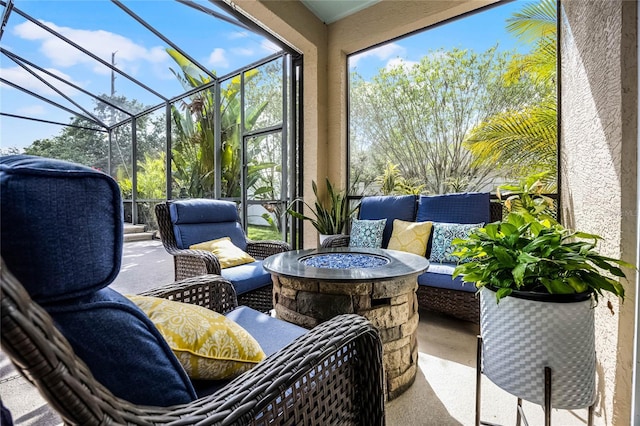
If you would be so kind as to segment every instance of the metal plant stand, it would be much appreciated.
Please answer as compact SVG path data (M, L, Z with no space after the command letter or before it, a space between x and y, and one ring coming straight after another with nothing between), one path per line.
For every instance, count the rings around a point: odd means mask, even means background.
M497 424L481 421L481 387L482 365L482 336L477 335L477 349L476 382L476 406L475 425L501 426ZM544 367L544 406L545 426L551 426L551 415L552 369L549 367ZM522 398L517 397L517 402L516 426L529 426L522 407ZM595 403L588 407L588 413L587 426L593 426L593 416Z

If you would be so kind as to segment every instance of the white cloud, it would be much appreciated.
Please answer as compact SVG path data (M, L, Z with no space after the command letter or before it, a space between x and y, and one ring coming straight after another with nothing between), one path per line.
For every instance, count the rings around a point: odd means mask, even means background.
M282 51L282 48L280 47L276 44L268 40L263 40L261 43L261 48L265 51L269 53L274 53Z
M418 64L420 62L407 60L398 57L388 60L385 66L386 70L390 70L397 67L404 68L405 70L409 70L414 67L413 66Z
M46 97L60 97L60 95L40 81L26 70L19 66L8 68L0 68L0 74L5 79L19 86L27 89ZM78 91L50 76L37 70L32 70L37 74L57 88L67 96L72 97L78 95ZM80 87L84 87L85 83L75 81L68 75L56 69L48 68L46 70Z
M22 107L17 110L17 114L32 117L42 116L45 115L45 108L41 105L30 105L32 106L28 106Z
M354 66L361 60L368 57L372 57L382 61L388 60L389 58L402 56L402 55L406 54L406 49L399 45L394 43L390 43L377 48L371 49L359 54L351 56L349 65Z
M229 68L229 63L226 57L226 53L225 49L219 48L215 48L211 53L208 59L208 64L214 67L221 68Z
M248 48L233 48L230 52L238 56L250 56L254 54L256 52L252 49Z
M126 72L134 72L140 69L144 69L141 62L147 62L153 64L164 62L169 59L163 48L158 46L150 48L140 45L125 37L108 31L100 30L87 30L58 26L50 22L40 21L45 25L68 38L75 41L84 48L107 62L111 62L111 54L116 51L115 60L118 67ZM111 73L109 68L100 64L90 57L79 50L54 36L31 22L27 21L14 27L14 33L20 38L41 42L39 51L51 61L57 67L70 67L80 64L85 64L93 68L96 73L105 74Z

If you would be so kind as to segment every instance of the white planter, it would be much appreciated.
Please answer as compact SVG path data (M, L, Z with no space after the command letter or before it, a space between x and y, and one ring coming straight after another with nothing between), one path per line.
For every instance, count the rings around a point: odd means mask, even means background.
M319 245L321 246L326 239L334 236L339 234L320 234L319 232Z
M552 371L551 407L561 409L572 409L588 407L595 402L595 370L596 366L593 301L591 297L583 301L563 303L530 300L509 296L496 303L495 292L483 287L480 294L480 322L482 341L482 370L485 376L504 390L525 400L544 406L544 367L550 367Z

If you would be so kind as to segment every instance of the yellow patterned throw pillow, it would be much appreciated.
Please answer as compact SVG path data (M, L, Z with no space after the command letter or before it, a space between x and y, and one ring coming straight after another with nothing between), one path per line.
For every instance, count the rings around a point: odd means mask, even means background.
M215 254L219 261L222 269L253 262L256 260L251 256L232 243L230 237L223 237L223 238L207 241L189 246L189 248L209 251Z
M422 256L426 256L427 245L432 227L432 222L409 222L395 219L393 223L393 230L387 248L389 249L403 251L416 254Z
M221 380L233 378L250 369L265 358L265 354L256 340L239 325L222 315L203 307L155 297L131 295L128 296L154 323L185 370L189 377L196 379Z

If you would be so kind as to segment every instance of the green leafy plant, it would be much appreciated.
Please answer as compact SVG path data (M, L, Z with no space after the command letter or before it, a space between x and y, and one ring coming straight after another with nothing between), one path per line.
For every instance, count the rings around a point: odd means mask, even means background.
M349 210L348 200L346 195L346 191L336 191L327 177L326 182L327 193L328 197L326 201L322 200L319 196L316 183L312 180L312 189L316 197L315 208L311 206L302 199L296 199L291 202L286 211L292 216L298 219L310 221L320 234L331 235L341 233L348 219L357 207L353 209ZM313 216L307 216L291 208L292 207L296 202L301 202L311 210Z
M634 268L632 264L598 254L595 243L602 238L597 235L571 231L556 223L552 223L548 220L525 219L523 215L513 212L508 215L504 221L489 224L473 233L466 239L457 239L452 242L456 247L454 254L462 260L471 260L457 265L452 276L461 275L464 281L475 283L477 287L488 285L496 289L497 301L511 294L513 290L519 290L560 294L582 293L592 291L598 296L607 291L624 298L624 287L615 279L610 276L625 278L625 274L619 266Z
M376 181L380 186L380 190L383 195L390 195L394 194L403 195L419 195L424 191L425 185L416 183L416 179L405 179L402 175L399 166L388 161L384 170L383 169L383 174L377 177Z
M509 211L517 212L523 215L527 219L532 217L542 219L547 219L553 223L557 223L555 217L556 213L554 200L543 193L554 191L553 185L549 185L549 180L552 179L550 171L546 171L528 176L523 179L517 184L506 184L499 187L497 193L498 198Z
M464 282L475 283L476 287L491 286L496 292L497 301L509 295L515 290L559 294L569 294L593 292L596 300L606 291L624 299L624 288L617 278L627 278L621 267L636 268L631 263L598 254L597 244L602 238L598 235L568 230L547 213L550 200L538 193L537 177L533 176L522 182L515 195L502 201L509 212L503 221L491 223L473 232L465 239L455 239L452 243L454 247L454 255L459 257L461 261L453 272L453 277L461 276Z

